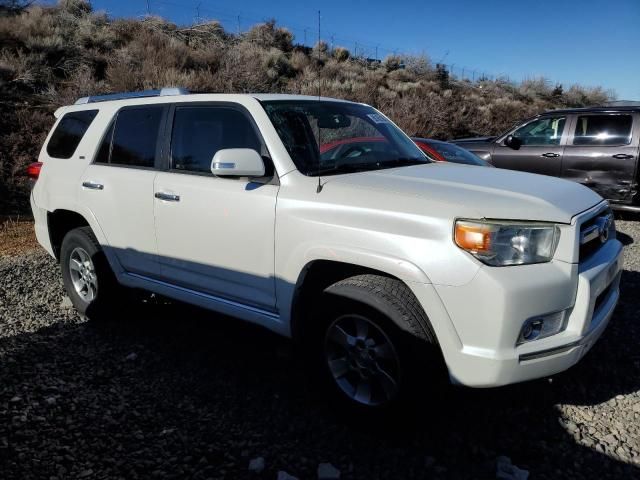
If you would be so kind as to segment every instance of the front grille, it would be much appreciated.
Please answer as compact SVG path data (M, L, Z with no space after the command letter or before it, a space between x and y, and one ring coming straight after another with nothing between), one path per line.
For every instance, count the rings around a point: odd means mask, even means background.
M583 261L589 258L596 252L609 240L615 237L615 223L613 218L613 214L610 209L606 209L584 222L580 228L580 238L579 261Z

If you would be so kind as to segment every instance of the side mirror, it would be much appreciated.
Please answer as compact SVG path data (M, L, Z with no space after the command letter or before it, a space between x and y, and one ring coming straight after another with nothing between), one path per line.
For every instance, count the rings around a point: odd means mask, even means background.
M517 150L522 146L522 142L519 138L512 135L508 135L505 139L504 141L504 145L505 145L512 149Z
M265 175L265 168L264 163L259 153L253 149L241 148L219 149L214 156L211 163L211 171L214 175L219 176L250 177L261 177Z

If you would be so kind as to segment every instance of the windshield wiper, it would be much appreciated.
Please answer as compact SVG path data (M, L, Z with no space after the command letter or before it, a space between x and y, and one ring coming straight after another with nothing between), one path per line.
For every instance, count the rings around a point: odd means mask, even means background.
M378 168L384 168L409 167L413 165L426 165L432 162L427 158L415 158L401 157L393 160L389 160L385 162L378 163Z
M329 167L318 169L312 172L315 175L324 175L359 172L361 171L376 170L406 166L427 164L431 162L427 159L401 157L396 159L380 162L345 163L336 165Z
M430 159L422 158L416 158L400 157L393 160L386 161L379 164L383 168L404 166L419 165L431 163Z
M372 162L363 162L359 163L348 163L340 164L329 167L317 169L313 171L313 175L325 175L329 174L350 173L362 171L379 169L381 164Z

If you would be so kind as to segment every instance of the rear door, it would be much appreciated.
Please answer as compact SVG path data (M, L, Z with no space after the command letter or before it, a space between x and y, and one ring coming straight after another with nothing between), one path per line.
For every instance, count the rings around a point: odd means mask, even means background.
M87 206L93 213L107 239L108 247L126 271L153 276L159 275L159 266L157 262L154 217L153 185L157 172L155 165L159 155L159 134L166 108L162 104L121 108L115 115L104 135L92 163L86 168L81 181L82 186L79 195L79 202Z
M538 118L526 123L510 133L522 142L521 147L517 150L505 145L504 140L506 136L500 139L495 145L491 161L496 167L554 176L560 176L562 159L567 136L566 131L567 115L553 115Z
M573 123L571 137L565 149L562 176L567 179L575 181L591 188L607 199L620 202L630 202L636 188L636 168L638 160L639 134L640 127L637 113L629 112L619 112L615 113L593 113L577 114Z

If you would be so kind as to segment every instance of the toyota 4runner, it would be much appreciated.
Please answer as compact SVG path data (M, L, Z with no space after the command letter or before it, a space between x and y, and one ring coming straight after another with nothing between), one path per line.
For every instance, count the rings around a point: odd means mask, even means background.
M59 261L66 289L76 309L89 317L116 305L125 287L143 289L252 322L299 341L335 397L364 410L388 407L413 394L412 385L432 385L442 378L471 387L492 387L546 376L565 370L580 360L603 332L618 302L622 246L616 238L613 217L606 201L586 187L557 178L512 171L433 162L381 112L367 105L325 98L263 94L191 94L179 88L83 98L55 112L57 120L30 172L36 179L31 198L37 237L41 245ZM348 138L371 138L375 141L350 144ZM327 149L323 145L341 141L345 148Z

